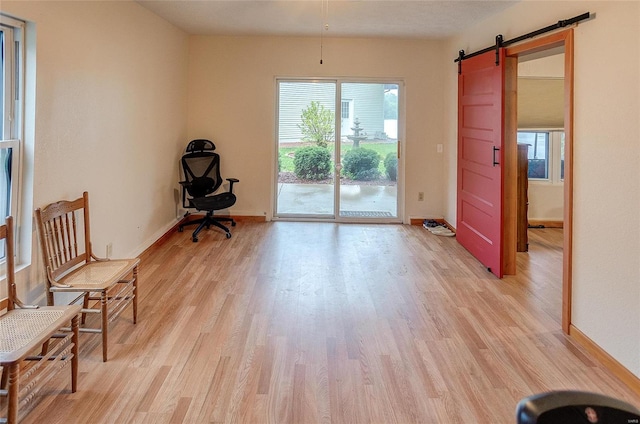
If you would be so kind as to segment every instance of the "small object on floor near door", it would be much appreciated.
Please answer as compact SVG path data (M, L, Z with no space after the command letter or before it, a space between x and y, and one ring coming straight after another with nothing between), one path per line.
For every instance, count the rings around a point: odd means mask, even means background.
M455 236L455 233L448 228L445 224L432 220L426 220L426 218L423 222L423 226L434 235L449 237Z
M436 227L440 225L437 221L429 219L425 219L423 222L423 227L429 229L427 228L431 228Z

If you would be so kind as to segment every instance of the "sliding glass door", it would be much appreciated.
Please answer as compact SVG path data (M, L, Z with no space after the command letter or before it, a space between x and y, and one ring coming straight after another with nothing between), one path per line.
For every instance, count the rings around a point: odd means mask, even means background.
M398 84L359 82L345 82L340 85L341 105L345 106L341 111L341 129L339 161L341 165L339 196L339 217L347 219L392 219L398 217L397 173L398 167Z
M332 81L278 81L278 142L277 147L278 169L276 209L276 216L310 216L330 218L334 217L335 203L335 112L336 84Z
M398 200L399 166L398 130L400 85L396 83L329 80L277 80L277 174L274 218L320 219L346 221L366 221L399 222Z

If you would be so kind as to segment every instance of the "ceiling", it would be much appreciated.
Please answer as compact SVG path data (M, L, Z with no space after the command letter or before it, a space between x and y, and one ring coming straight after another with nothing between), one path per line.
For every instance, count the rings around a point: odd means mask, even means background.
M453 35L476 23L513 5L520 0L506 0L490 1L480 0L466 1L450 0L446 1L424 0L178 0L136 0L139 4L190 34L197 35L263 35L286 36L311 36L346 37L445 38Z

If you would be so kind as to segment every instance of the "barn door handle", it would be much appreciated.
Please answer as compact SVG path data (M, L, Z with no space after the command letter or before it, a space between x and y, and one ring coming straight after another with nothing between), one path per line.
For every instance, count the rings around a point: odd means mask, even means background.
M500 164L496 159L496 152L501 150L500 149L500 148L493 146L493 164L494 168L495 166Z

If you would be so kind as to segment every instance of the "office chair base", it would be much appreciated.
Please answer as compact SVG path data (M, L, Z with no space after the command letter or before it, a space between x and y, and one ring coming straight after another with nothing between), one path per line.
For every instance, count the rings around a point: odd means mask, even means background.
M194 225L199 224L192 234L192 241L197 243L198 239L198 234L205 228L209 229L211 225L213 225L221 229L225 232L226 238L228 239L232 237L232 235L228 227L222 224L220 221L226 221L230 222L232 227L236 227L236 223L233 218L227 217L214 217L212 212L207 212L207 214L202 218L194 220L181 224L178 229L179 232L183 232L184 227L188 225ZM185 217L189 214L187 213Z

